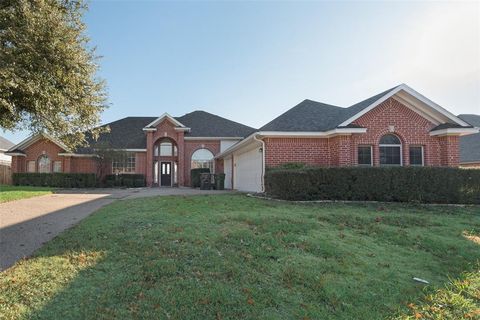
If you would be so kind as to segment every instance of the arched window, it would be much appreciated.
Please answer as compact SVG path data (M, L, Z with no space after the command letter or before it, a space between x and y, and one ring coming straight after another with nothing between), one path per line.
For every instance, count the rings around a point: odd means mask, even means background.
M380 140L379 146L380 156L380 165L389 166L402 166L402 145L400 139L396 136L392 134L388 134L383 136Z
M198 149L192 154L191 165L191 169L198 168L209 168L211 173L213 173L214 165L214 156L212 152L211 152L207 149Z
M167 139L165 139L157 143L154 147L154 156L177 156L178 152L177 150L177 146L171 141Z
M48 156L47 155L43 155L39 157L38 162L38 172L41 173L50 173L51 171L51 162Z

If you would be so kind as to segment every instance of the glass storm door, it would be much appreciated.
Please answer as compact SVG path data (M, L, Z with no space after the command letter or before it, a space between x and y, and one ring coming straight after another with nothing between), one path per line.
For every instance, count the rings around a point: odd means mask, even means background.
M171 162L161 162L160 180L161 186L171 186L172 178Z

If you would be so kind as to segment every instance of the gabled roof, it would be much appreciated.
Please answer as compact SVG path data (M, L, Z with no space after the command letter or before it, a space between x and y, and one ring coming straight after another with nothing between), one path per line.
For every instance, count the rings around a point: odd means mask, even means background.
M175 125L180 128L187 128L187 127L176 119L171 116L167 113L164 113L163 115L157 118L153 121L145 126L145 128L154 128L165 119L169 120L171 122Z
M253 128L224 118L204 111L195 111L176 118L177 120L192 129L189 132L185 134L185 137L245 137L256 130Z
M307 99L295 106L259 129L259 131L282 131L286 132L303 131L310 131L314 132L319 131L325 131L338 127L339 121L342 117L344 112L343 108L318 102Z
M460 163L476 162L480 162L480 133L467 136L460 137ZM457 116L473 126L480 127L480 115L472 114L462 114Z
M14 146L14 143L0 136L0 150L3 151L9 150L10 148Z
M70 150L67 146L57 139L48 134L44 133L38 133L32 135L25 139L21 142L16 145L12 146L7 152L8 153L21 153L28 147L38 141L42 139L47 139L49 140L58 146L62 149L66 151L70 151Z
M144 129L156 124L162 121L166 116L159 117L128 117L103 125L110 127L110 132L101 134L98 140L94 141L92 138L88 138L90 145L101 144L117 149L146 149L146 137ZM180 117L168 118L175 124L180 123L183 128L191 129L185 133L185 137L236 137L241 138L256 130L241 124L209 113L204 111L195 111ZM92 147L82 148L77 149L76 153L92 153Z
M405 84L401 84L373 96L351 106L346 108L331 105L310 100L305 100L291 109L287 111L262 127L258 131L274 131L291 132L295 131L306 132L322 132L331 130L335 128L354 127L354 121L389 98L393 97L409 107L414 109L423 116L430 120L437 125L447 124L457 128L472 128L465 122L409 87Z

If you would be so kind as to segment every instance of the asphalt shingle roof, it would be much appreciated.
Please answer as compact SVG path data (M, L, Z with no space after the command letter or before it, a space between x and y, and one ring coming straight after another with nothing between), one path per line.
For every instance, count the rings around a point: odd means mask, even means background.
M194 137L244 137L255 131L255 129L233 121L214 115L204 111L194 111L183 116L174 118L187 127L191 128L191 132L186 132L185 136ZM89 137L90 146L97 144L105 145L110 148L127 149L142 149L146 148L146 137L143 128L158 118L156 117L128 117L103 125L110 127L110 132L101 134L97 142ZM86 148L80 148L75 151L79 153L91 153L91 147Z
M347 108L340 107L322 103L307 99L265 125L258 130L263 131L284 131L288 132L295 131L303 131L308 132L325 131L333 129L337 127L342 123L351 117L360 112L385 95L398 87L397 86L364 100Z
M460 137L460 163L469 162L480 162L480 133L471 135ZM480 127L480 115L470 114L464 114L457 116L475 127Z
M0 150L7 150L14 146L15 144L8 140L0 136Z

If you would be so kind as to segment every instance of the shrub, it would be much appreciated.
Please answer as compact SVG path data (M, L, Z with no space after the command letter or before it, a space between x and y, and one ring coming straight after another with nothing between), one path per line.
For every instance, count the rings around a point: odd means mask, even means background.
M190 179L192 188L196 188L200 187L200 174L203 173L210 173L210 169L208 168L194 168L196 169L191 169L191 176L190 174L191 180Z
M14 185L43 186L55 187L64 188L91 188L96 186L96 178L95 174L91 173L13 173L12 177Z
M105 178L105 186L108 187L126 187L130 188L137 187L143 187L146 185L145 182L145 176L142 174L119 174L117 175L107 175Z
M468 170L453 168L423 167L382 167L372 168L350 167L342 168L310 168L295 170L285 170L279 169L266 171L265 180L266 193L275 198L290 200L340 200L373 201L412 202L429 203L453 203L480 204L480 170Z

